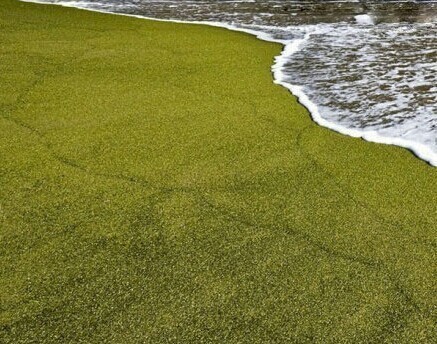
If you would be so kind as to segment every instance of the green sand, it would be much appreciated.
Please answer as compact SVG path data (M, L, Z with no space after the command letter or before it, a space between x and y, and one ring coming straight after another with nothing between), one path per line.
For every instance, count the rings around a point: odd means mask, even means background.
M431 343L436 333L436 269L437 171L404 149L370 143L340 135L313 124L306 110L283 88L272 83L270 67L281 46L260 41L249 35L209 27L156 22L72 9L2 0L0 8L0 331L0 343Z

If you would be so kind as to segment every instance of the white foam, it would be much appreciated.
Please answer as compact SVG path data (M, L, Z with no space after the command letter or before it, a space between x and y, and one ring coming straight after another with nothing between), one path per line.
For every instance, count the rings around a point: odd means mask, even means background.
M355 19L357 23L357 24L364 25L373 25L375 24L374 19L371 15L365 14L361 14L363 15L357 15L356 14Z
M276 39L271 34L264 32L220 22L192 21L187 21L172 19L161 19L141 15L118 13L87 7L94 4L85 1L75 2L59 2L55 3L46 1L32 0L19 0L25 2L41 4L53 4L68 7L72 7L100 13L119 15L162 22L167 22L187 24L204 25L223 28L234 31L242 32L256 36L259 40L283 44L284 48L280 55L276 57L272 69L274 79L274 83L281 85L290 91L299 101L304 106L308 109L313 120L320 125L345 135L366 140L366 141L403 147L409 149L419 158L426 161L431 165L437 167L437 152L435 152L428 146L419 142L398 137L385 136L374 130L364 130L349 128L340 124L328 121L321 116L319 107L313 102L310 99L302 86L292 84L286 81L285 66L290 57L301 50L303 45L309 40L312 34L320 33L325 28L314 26L305 28L306 32L303 38L291 40ZM358 23L364 25L374 25L373 17L367 15L360 15L355 17Z

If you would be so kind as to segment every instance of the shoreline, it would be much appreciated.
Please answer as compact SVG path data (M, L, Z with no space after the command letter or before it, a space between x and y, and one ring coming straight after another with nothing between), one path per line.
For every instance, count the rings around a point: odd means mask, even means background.
M210 27L137 20L73 9L20 3L15 0L5 0L0 12L1 65L6 67L1 77L0 148L3 157L0 166L0 256L4 262L0 290L4 306L0 315L0 332L4 343L120 343L219 342L240 343L415 342L432 342L435 317L434 287L435 225L437 221L437 171L403 149L356 140L317 125L287 89L273 83L270 71L273 58L281 53L281 45L263 42L250 35Z
M360 138L366 141L381 144L397 146L408 150L418 158L424 161L433 167L437 167L437 153L433 152L431 148L416 141L406 140L399 137L393 137L383 136L374 130L364 131L356 129L351 129L324 119L320 113L317 105L311 101L301 86L288 83L284 79L282 71L288 57L299 51L299 46L305 41L309 39L311 32L307 33L305 38L292 41L274 39L268 34L254 30L243 28L239 28L228 24L217 22L187 21L172 19L164 19L132 14L119 13L71 5L64 3L51 3L35 0L18 0L22 2L46 5L54 5L69 8L73 8L100 13L117 15L161 22L201 25L223 28L231 31L240 32L252 35L263 41L281 44L283 48L280 55L276 56L271 67L271 71L273 78L273 83L280 85L288 90L307 110L310 116L314 122L323 127L353 138Z

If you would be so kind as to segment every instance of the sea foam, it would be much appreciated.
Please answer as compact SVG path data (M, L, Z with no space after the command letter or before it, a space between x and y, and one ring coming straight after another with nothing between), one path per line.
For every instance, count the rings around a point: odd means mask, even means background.
M358 24L365 25L373 25L375 24L374 20L372 16L367 14L363 14L361 15L357 15L356 14L355 19Z

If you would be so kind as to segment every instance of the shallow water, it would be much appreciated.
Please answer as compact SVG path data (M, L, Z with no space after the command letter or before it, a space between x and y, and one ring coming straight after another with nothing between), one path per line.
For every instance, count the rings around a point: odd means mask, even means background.
M281 57L277 59L274 69L276 81L293 91L310 111L317 122L325 126L343 133L372 141L400 145L410 149L423 159L437 167L437 3L429 2L401 3L345 1L341 2L275 1L183 1L125 0L74 1L43 0L47 2L164 19L175 19L185 21L220 22L239 28L249 29L262 33L264 38L283 42L286 47Z

